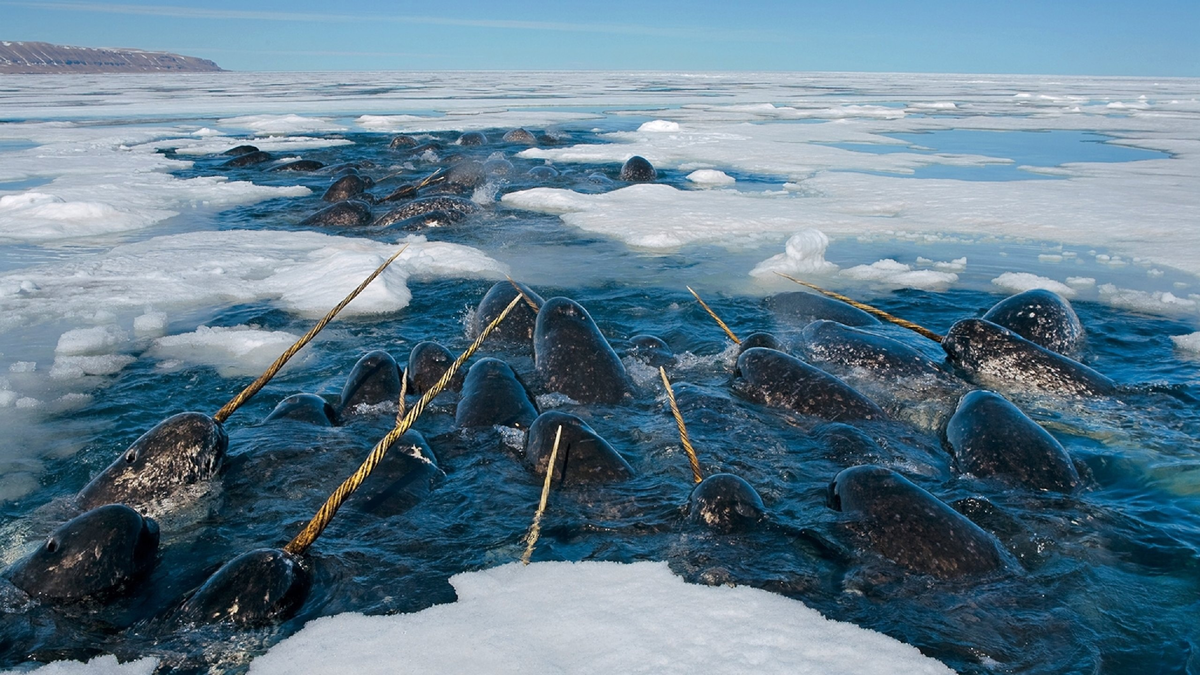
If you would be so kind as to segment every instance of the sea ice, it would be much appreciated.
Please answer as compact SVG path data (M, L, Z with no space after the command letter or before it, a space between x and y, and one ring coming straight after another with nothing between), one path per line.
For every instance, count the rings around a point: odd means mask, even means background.
M201 326L193 332L162 337L155 340L149 352L150 356L163 360L213 366L222 377L256 375L264 371L285 350L300 337L284 331L268 331L241 325L232 327L215 327ZM302 352L288 364L288 368L303 362L308 354Z
M1035 289L1048 290L1067 298L1073 297L1078 293L1075 287L1030 273L1006 272L992 280L993 284L1007 291L1017 293Z
M251 663L251 675L327 672L351 668L357 673L416 673L427 675L470 673L616 673L797 674L952 673L951 669L893 638L849 624L829 620L800 602L754 588L691 585L672 574L665 563L546 562L523 566L517 563L451 577L458 601L412 614L370 617L351 613L317 619Z

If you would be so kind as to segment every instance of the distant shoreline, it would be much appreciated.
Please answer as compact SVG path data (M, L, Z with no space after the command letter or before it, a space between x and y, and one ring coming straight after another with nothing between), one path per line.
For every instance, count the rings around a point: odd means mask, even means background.
M80 74L125 73L200 72L225 72L222 68L210 60L171 53L119 48L93 48L58 45L42 42L1 41L0 46L0 74Z

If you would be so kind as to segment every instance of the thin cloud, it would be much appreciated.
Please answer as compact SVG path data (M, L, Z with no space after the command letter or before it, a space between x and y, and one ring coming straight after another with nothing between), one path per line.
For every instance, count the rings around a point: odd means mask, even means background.
M0 0L0 5L43 10L72 11L194 19L324 23L391 22L395 23L519 30L638 35L731 41L749 40L772 41L780 39L779 35L763 31L730 30L726 31L697 28L675 28L657 27L634 24L604 24L510 20L474 19L411 15L392 15L372 16L345 14L210 9L157 5L137 5L106 3L62 2L25 2Z

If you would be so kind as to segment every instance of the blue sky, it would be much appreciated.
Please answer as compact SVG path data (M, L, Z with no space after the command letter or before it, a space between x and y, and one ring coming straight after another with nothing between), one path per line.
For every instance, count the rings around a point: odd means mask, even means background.
M869 0L768 2L610 0L605 2L491 1L437 2L221 0L23 1L0 0L0 39L44 41L83 46L116 46L170 51L208 58L232 70L572 69L705 70L804 70L1013 73L1104 75L1200 76L1200 0L1094 1L1055 0L886 2Z

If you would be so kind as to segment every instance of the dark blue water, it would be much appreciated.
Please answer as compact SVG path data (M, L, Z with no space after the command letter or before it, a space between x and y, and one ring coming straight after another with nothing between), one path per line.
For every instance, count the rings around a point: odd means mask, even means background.
M1085 162L1121 162L1169 158L1167 153L1111 143L1113 137L1091 132L1058 130L1050 131L986 131L963 129L949 129L928 132L881 134L904 142L908 145L893 145L850 143L830 144L843 149L874 154L889 154L898 153L976 155L1012 160L1011 162L969 167L934 164L919 167L905 177L987 181L1059 179L1064 177L1022 170L1021 166L1038 167L1059 167L1065 164Z
M614 445L638 472L629 482L554 492L534 560L668 560L676 573L696 583L753 585L802 601L830 617L885 632L964 672L1194 673L1200 602L1200 463L1193 441L1200 432L1200 362L1180 359L1168 337L1195 330L1181 321L1135 314L1084 301L1075 305L1090 338L1084 360L1123 385L1118 396L1096 400L1065 400L1028 395L1013 399L1063 443L1085 473L1086 486L1071 496L1040 494L960 475L943 448L938 422L954 408L956 395L908 391L871 373L846 373L847 381L877 400L894 420L859 425L888 451L884 461L946 502L956 503L996 536L1020 564L1009 574L949 582L907 572L859 547L824 498L829 480L855 459L834 456L810 432L820 421L748 402L730 392L732 346L683 288L705 272L695 253L646 256L566 227L557 219L492 205L467 223L426 232L427 237L475 246L522 271L521 259L556 258L557 275L539 263L535 288L543 297L570 296L587 307L635 379L634 397L624 405L566 405ZM520 435L495 429L463 431L453 425L454 395L442 395L418 423L446 476L422 473L395 456L384 463L308 554L317 583L298 615L280 626L243 632L223 626L178 631L159 620L224 561L255 547L284 545L393 424L388 410L332 429L291 422L260 424L278 400L302 390L335 398L356 358L373 349L386 349L402 363L416 342L433 339L459 353L468 343L463 324L490 281L411 281L412 305L391 316L340 320L324 333L304 366L285 371L228 422L231 457L210 494L162 521L161 559L150 577L125 596L100 607L28 607L0 594L0 668L34 658L155 655L169 668L243 670L247 660L313 618L343 612L410 612L455 599L448 577L516 560L542 485L520 460ZM62 423L84 428L83 449L70 459L50 459L44 486L27 498L1 506L6 527L39 539L69 511L63 503L144 431L171 414L189 409L212 413L248 382L199 365L166 372L141 357ZM669 371L704 472L733 471L755 485L770 512L770 524L746 535L715 535L687 522L683 512L692 477L654 371L627 355L628 338L645 332L661 336L681 358ZM268 173L242 168L229 175L268 184L305 184L317 191L310 197L275 200L224 212L217 227L292 229L317 208L330 176ZM907 290L873 298L884 309L943 333L956 319L979 315L1003 296L968 290L939 293ZM355 161L381 180L375 195L430 172L432 164L413 161L407 168L386 150L387 137L362 134L354 145L304 153L327 163ZM758 298L712 290L707 300L738 335L767 329L794 346L801 327L773 316ZM510 158L514 165L503 190L549 184L588 192L615 189L618 166L574 167L548 182L526 176L530 164ZM244 325L302 333L311 324L263 303L220 308L209 325ZM485 345L480 355L505 358L541 396L529 351ZM576 271L591 260L632 270L619 280L593 284ZM899 328L878 330L936 356L939 347ZM493 144L477 150L447 146L444 155L489 157L501 133L489 132ZM225 173L214 156L201 159L182 176ZM397 235L364 230L350 233L390 241ZM662 181L682 185L680 172L664 171ZM615 181L608 185L588 177L598 171ZM599 140L579 131L570 142Z

